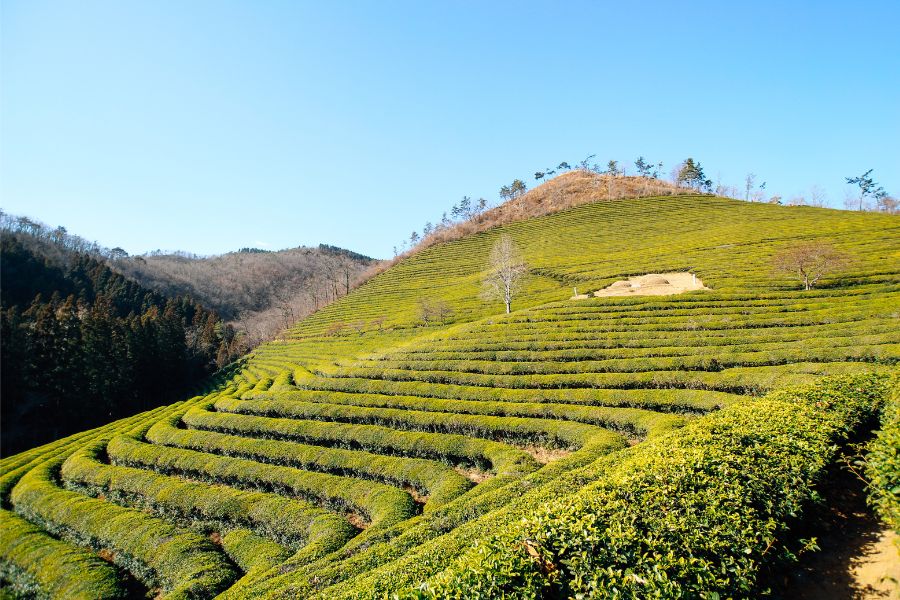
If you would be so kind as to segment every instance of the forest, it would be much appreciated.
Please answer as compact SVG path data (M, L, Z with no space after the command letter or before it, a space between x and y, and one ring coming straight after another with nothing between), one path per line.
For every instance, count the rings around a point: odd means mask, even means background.
M6 455L175 400L192 390L203 379L244 352L231 325L224 324L217 314L185 296L169 297L147 289L117 273L89 253L68 248L27 233L4 229L0 248L2 347L2 453Z

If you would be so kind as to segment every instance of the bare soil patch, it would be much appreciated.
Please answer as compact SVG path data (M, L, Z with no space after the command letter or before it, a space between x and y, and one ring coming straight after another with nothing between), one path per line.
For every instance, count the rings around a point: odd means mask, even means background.
M428 500L428 496L420 493L416 488L412 486L407 484L402 486L403 490L410 494L414 501L419 504L425 504Z
M529 445L518 447L531 455L541 464L546 464L569 455L573 451L565 449L550 449L540 446Z
M821 551L804 555L795 569L787 576L782 589L776 591L776 597L800 600L900 600L900 547L897 535L877 519L866 504L864 484L850 473L842 473L826 492L827 512L818 525L816 533Z
M348 513L346 517L350 524L358 529L363 530L367 529L369 525L369 522L361 516L355 513Z
M479 484L489 479L493 476L491 473L472 468L466 468L461 466L457 466L453 469L475 483Z
M632 277L626 280L617 281L603 289L594 292L593 295L597 297L618 297L664 295L673 295L696 290L709 290L697 276L688 272L649 274ZM588 295L579 295L572 299L587 299Z

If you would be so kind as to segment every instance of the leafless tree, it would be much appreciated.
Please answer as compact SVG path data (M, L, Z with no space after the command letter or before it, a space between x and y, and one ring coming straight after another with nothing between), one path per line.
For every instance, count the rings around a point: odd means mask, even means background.
M876 202L876 206L877 210L889 214L898 214L900 211L900 202L895 198L886 195L879 198Z
M527 266L512 239L507 235L503 235L495 244L491 252L487 268L487 273L483 281L484 296L489 299L503 298L507 314L511 313L511 305L513 297L520 288L523 279L527 272Z
M750 194L754 187L756 176L754 173L748 173L745 178L745 200L748 201L750 200Z
M419 316L423 324L427 326L430 322L436 321L444 324L447 319L453 316L454 312L448 303L443 300L439 300L433 301L424 297L419 299L418 304Z
M823 276L840 271L848 264L849 260L848 256L834 248L830 243L822 241L803 242L784 248L773 257L773 265L778 272L793 274L803 283L805 290L811 290Z
M810 187L809 194L809 205L816 207L825 207L826 194L825 190L819 185L814 185Z

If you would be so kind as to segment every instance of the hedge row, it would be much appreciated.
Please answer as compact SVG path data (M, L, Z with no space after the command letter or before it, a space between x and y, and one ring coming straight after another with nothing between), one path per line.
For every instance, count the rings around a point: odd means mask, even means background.
M60 459L45 462L24 475L12 492L12 501L16 512L50 532L96 550L111 550L115 562L132 573L150 588L161 586L167 599L185 599L210 596L227 589L239 574L209 540L202 536L173 526L158 518L152 517L139 510L126 508L59 488L53 481L62 463Z
M875 437L867 446L866 473L869 484L869 501L886 524L892 528L896 533L900 534L900 375L892 381L893 389L885 404L881 419L881 426Z
M502 361L467 359L446 360L429 357L425 360L386 360L360 363L352 372L359 368L390 371L401 370L424 373L446 371L469 373L512 375L610 373L626 373L646 371L717 371L727 368L753 366L767 366L799 362L837 362L857 360L893 364L900 361L900 345L891 341L878 345L868 345L860 341L841 347L833 341L827 345L802 344L791 347L745 352L720 352L716 354L703 354L665 357L617 358L599 360L553 361L548 359L539 361Z
M503 322L526 322L535 320L560 319L617 317L626 314L635 314L640 312L682 315L687 311L701 310L706 313L720 309L729 309L774 311L832 307L836 305L857 304L861 301L876 300L890 293L900 292L900 286L877 284L838 289L818 288L807 291L782 292L776 293L729 294L714 292L702 294L669 296L662 299L650 296L618 297L611 299L599 299L589 298L584 301L550 304L521 311L502 318Z
M73 451L78 448L80 444L85 443L102 435L122 431L141 423L152 422L156 418L169 412L183 403L177 403L171 406L161 407L130 418L118 420L104 426L76 434L0 461L0 499L4 506L8 506L8 495L19 480L27 471L49 458L54 458Z
M183 422L192 428L267 439L282 439L413 457L419 457L472 465L485 469L490 469L498 475L519 476L539 467L529 454L507 444L459 435L399 431L385 427L369 425L356 425L218 413L195 407L184 414Z
M316 394L300 391L290 391L257 396L250 402L217 402L215 407L236 412L246 412L258 414L277 414L294 416L307 405L389 408L395 408L412 411L448 413L455 415L485 415L499 417L519 417L573 421L626 432L632 435L653 435L683 424L684 418L642 409L614 407L596 407L568 404L521 402L450 400L410 396L381 396L354 394ZM348 411L348 416L356 419L356 411Z
M385 408L373 408L350 405L307 402L292 400L250 401L231 399L220 399L214 407L221 412L360 424L373 424L397 430L407 430L457 434L503 441L536 442L541 445L571 449L580 447L596 436L612 434L593 425L555 419L449 413L420 410ZM638 414L638 409L605 409L611 413L618 411ZM493 406L481 404L481 408L500 409L505 405L499 403ZM469 403L470 408L477 410L480 403ZM440 401L424 400L436 404ZM623 426L627 420L622 419Z
M337 583L365 577L377 571L395 572L396 560L426 568L439 557L446 561L470 547L476 540L494 527L517 520L550 498L570 493L607 468L615 460L622 445L609 446L589 444L580 450L550 463L538 470L519 478L495 477L483 483L446 505L382 531L367 530L333 554L309 564L295 562L293 558L255 583L252 587L234 594L230 591L223 598L264 597L292 598L308 597ZM504 512L507 505L524 496L530 500L520 513ZM389 597L388 588L378 590L379 597ZM536 495L536 490L543 490L543 495Z
M626 333L630 331L676 331L696 329L698 325L712 331L745 330L843 323L849 323L878 316L888 316L897 299L895 295L885 294L867 302L845 306L834 306L806 311L782 313L764 313L744 315L739 312L722 315L711 315L702 310L677 316L667 316L661 312L639 317L620 316L612 318L577 319L559 322L543 321L538 317L529 322L483 321L472 327L457 331L445 337L450 340L461 340L487 338L498 340L519 335L596 333Z
M285 547L247 529L237 528L230 531L221 537L222 548L244 573L263 571L278 565L290 558L291 554Z
M887 285L863 293L816 296L797 295L748 300L716 300L715 295L699 294L683 296L681 300L648 302L638 305L629 305L619 301L606 301L598 306L574 301L563 307L539 307L514 313L495 320L497 324L563 323L590 320L646 317L681 317L701 313L705 315L731 315L746 316L764 314L772 315L837 309L857 306L864 303L878 302L897 296L898 287ZM466 331L478 330L477 325Z
M710 321L740 323L776 320L804 315L839 314L850 313L860 308L860 304L887 303L894 294L881 294L877 297L843 301L832 299L822 303L802 302L792 304L776 303L760 306L716 306L698 302L692 306L667 309L590 311L561 313L539 309L523 312L488 323L482 322L464 331L465 335L455 334L454 339L466 337L490 337L493 332L509 329L521 331L560 330L576 329L587 325L594 328L601 323L612 323L618 325L657 323L664 324L694 319L701 315Z
M634 336L632 332L580 333L561 333L549 331L541 334L521 334L499 338L455 338L434 340L431 344L406 348L405 353L423 352L427 353L436 348L451 351L556 350L586 348L649 348L672 345L698 347L787 342L820 337L827 334L837 337L849 337L880 334L891 331L890 326L892 322L889 317L875 317L868 318L842 323L784 328L779 327L754 329L735 332L726 330L708 331L699 329L668 331L660 331L651 336ZM267 356L278 348L265 349Z
M339 511L358 514L375 526L386 526L415 515L415 504L409 494L394 487L367 481L260 463L252 460L219 456L197 451L146 444L123 436L114 439L107 448L110 459L114 464L151 468L165 474L185 474L211 482L237 487L248 487L262 491L295 496L325 505ZM336 538L345 539L350 530L329 520Z
M791 544L790 527L815 497L815 485L835 458L838 445L876 411L888 389L886 376L833 377L812 386L770 394L767 399L731 407L697 420L678 431L635 448L626 460L573 496L544 506L533 516L482 542L425 585L407 591L400 596L422 598L550 597L683 598L751 597L761 593L759 577L764 565L780 560L790 560L799 544Z
M398 396L455 400L552 403L639 408L661 412L703 413L720 408L742 398L738 395L716 391L685 389L550 389L538 390L478 387L465 385L428 383L416 381L394 381L344 377L340 378L318 377L305 379L300 387L302 393L311 395L309 399L329 401L352 395ZM261 394L260 398L267 398L268 394Z
M9 511L0 510L0 527L4 540L0 548L0 578L10 582L16 596L41 598L46 597L90 600L122 597L126 590L114 567L94 554L53 538L41 529Z
M872 346L896 343L900 338L896 332L890 331L885 333L869 335L806 337L786 341L758 343L734 343L723 345L706 344L701 346L671 344L640 347L629 345L620 345L613 348L589 348L555 349L543 351L532 349L475 350L464 348L446 351L442 346L432 347L431 351L415 351L411 349L372 358L373 362L410 361L426 361L467 360L526 363L548 361L564 363L595 360L653 358L688 356L701 356L755 352L787 350L799 345L805 349L856 346Z
M524 314L516 320L506 318L489 323L482 322L464 332L455 334L451 339L476 339L480 337L492 337L496 332L506 336L511 332L532 333L548 331L581 331L607 327L623 330L638 326L652 325L660 329L676 327L683 323L694 321L699 317L716 328L757 328L761 325L770 324L778 325L812 319L819 321L826 317L844 319L858 314L864 310L871 314L876 307L884 307L899 300L895 294L883 294L878 297L854 303L832 301L818 305L788 307L783 305L771 305L767 307L692 308L681 310L647 311L626 311L602 314L585 313L581 314L556 315L538 310Z
M761 367L734 367L715 372L693 371L652 371L628 373L563 374L555 375L490 375L449 371L425 372L412 372L400 370L349 368L333 374L334 378L348 377L354 379L362 378L381 379L391 381L420 381L428 383L445 383L486 387L496 387L528 389L569 388L609 388L632 389L673 388L702 389L752 394L756 394L776 388L782 383L772 376L784 374L830 372L879 370L877 366L867 363L856 362L844 363L804 363L800 362Z
M147 434L147 439L156 444L189 449L232 457L244 458L266 463L334 474L369 479L413 487L419 493L428 496L424 510L430 510L451 500L472 487L472 482L444 464L430 460L379 455L367 452L300 444L295 442L249 438L208 431L178 429L172 422L162 421L153 426Z
M41 529L9 511L0 510L4 522L0 529L4 534L0 539L0 570L3 576L20 595L31 597L91 598L116 597L125 592L125 586L116 569L106 562L68 542L58 540L48 535ZM169 411L172 407L162 407L137 416L116 421L105 426L70 436L0 462L0 498L5 506L10 506L9 495L21 478L34 468L48 461L63 460L82 445L112 432L128 429Z
M68 458L62 467L61 474L65 482L87 486L97 494L124 497L129 503L151 508L164 517L212 524L218 529L249 528L286 545L298 547L323 535L335 535L346 541L352 534L352 528L340 517L313 505L273 494L238 490L226 486L187 481L145 470L101 463L99 458L107 449L107 444L102 441L84 447ZM121 445L129 446L128 439L120 436L109 442L110 454L119 454Z

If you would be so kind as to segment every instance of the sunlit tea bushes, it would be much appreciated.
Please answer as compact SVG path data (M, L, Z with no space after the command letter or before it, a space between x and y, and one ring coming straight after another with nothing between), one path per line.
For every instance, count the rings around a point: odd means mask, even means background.
M0 538L0 585L40 597L95 597L256 598L524 597L533 594L636 597L753 597L761 567L797 549L794 520L810 510L810 491L842 442L862 419L875 419L900 356L900 222L895 217L753 204L701 196L601 202L518 223L428 248L411 256L231 366L227 381L210 384L205 395L0 460L0 519L17 538ZM773 275L769 258L783 246L819 238L854 256L851 267L806 293L793 280ZM486 257L500 234L512 236L529 265L528 279L509 316L479 296ZM896 511L895 400L890 400L868 460L873 502L887 521ZM711 289L672 296L570 299L631 275L692 271ZM440 300L449 309L442 319L422 320L421 303ZM844 374L826 385L821 377Z
M227 588L237 576L237 572L214 548L209 540L195 533L175 527L158 518L148 516L139 510L122 507L60 488L54 482L55 472L60 468L60 461L48 461L25 475L13 491L12 502L19 514L58 535L97 550L108 548L114 552L115 560L151 587L161 586L169 598L190 598L194 596L207 596Z
M159 422L150 429L147 436L153 443L197 450L227 456L246 458L261 462L347 476L353 476L402 485L408 485L427 498L425 509L445 503L470 488L473 483L444 464L429 460L391 456L275 440L249 438L208 431L179 429L168 423Z
M94 554L59 541L37 526L6 510L0 510L0 529L3 533L4 543L0 552L0 577L12 583L12 592L24 596L43 596L80 599L123 597L126 590L113 567Z
M705 596L747 597L755 595L760 566L774 560L789 558L793 549L783 541L787 528L813 499L815 485L836 454L835 442L841 442L876 410L888 389L884 377L836 378L813 386L774 394L763 400L729 408L704 418L668 436L647 443L575 495L542 508L537 514L517 523L476 547L424 588L409 592L404 596L445 598L566 596L627 598Z
M870 490L869 499L879 515L895 532L900 533L900 375L893 380L893 391L886 400L881 419L881 426L874 439L869 443L866 470Z

